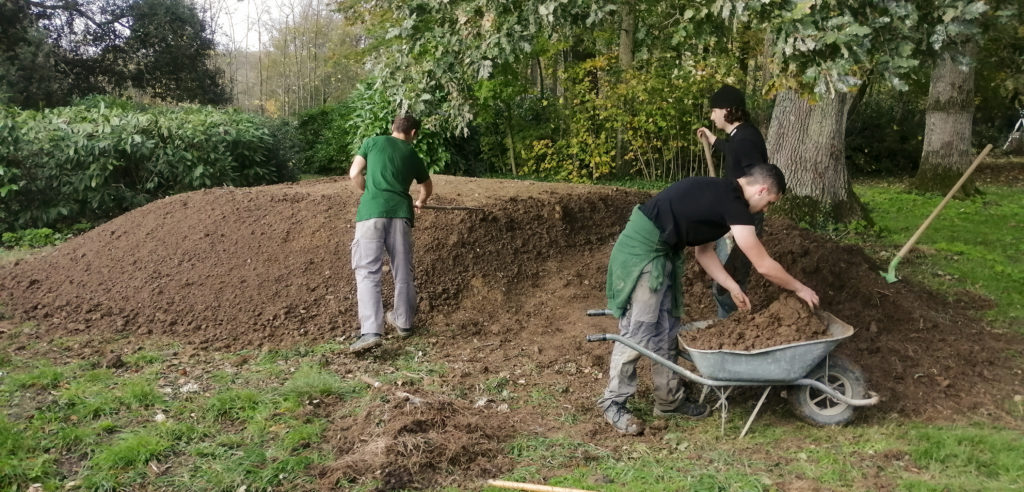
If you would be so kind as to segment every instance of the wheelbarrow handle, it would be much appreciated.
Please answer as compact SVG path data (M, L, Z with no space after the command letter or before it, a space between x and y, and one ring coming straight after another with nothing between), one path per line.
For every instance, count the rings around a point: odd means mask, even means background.
M586 315L591 317L598 316L607 316L612 314L612 310L602 309L591 309L586 312Z
M591 334L586 336L586 342L596 342L605 341L609 340L608 335L606 334Z

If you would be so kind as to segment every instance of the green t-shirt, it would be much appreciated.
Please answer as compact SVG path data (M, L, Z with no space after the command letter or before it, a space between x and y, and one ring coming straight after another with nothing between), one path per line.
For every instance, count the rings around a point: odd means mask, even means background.
M412 199L408 191L413 180L422 184L430 179L424 163L409 142L389 135L370 137L364 141L357 154L366 160L366 171L365 190L360 199L356 218L356 222L377 218L406 218L411 221L414 217Z

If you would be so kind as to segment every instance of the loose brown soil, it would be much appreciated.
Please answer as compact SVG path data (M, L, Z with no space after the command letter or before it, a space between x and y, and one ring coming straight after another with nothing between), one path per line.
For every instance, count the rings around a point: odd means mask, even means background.
M825 323L818 318L806 303L791 293L787 292L761 312L736 312L727 319L718 321L703 329L683 332L682 336L685 346L703 350L720 350L753 351L794 343L828 338L830 334Z
M436 203L481 206L485 211L423 211L414 230L416 270L420 301L416 336L404 342L391 337L383 347L361 357L338 352L324 359L327 366L345 378L394 370L392 362L417 345L429 361L445 365L446 373L430 384L441 391L422 408L387 398L348 418L336 408L317 409L333 421L325 443L339 461L319 471L325 490L342 480L380 479L389 488L470 484L505 473L512 462L499 454L502 445L517 434L570 435L593 443L619 440L593 408L605 382L610 344L584 342L586 334L615 331L614 319L584 317L585 310L604 307L604 281L609 251L634 205L650 195L621 188L435 176ZM173 340L184 346L177 357L196 361L213 352L315 345L332 340L348 344L357 332L355 292L348 254L358 196L344 179L331 179L247 189L212 189L165 198L124 215L49 252L0 267L0 301L9 317L38 322L36 330L0 330L6 350L17 353L39 342L64 356L100 359L141 346L144 340ZM772 256L820 295L823 308L859 330L836 350L863 366L870 389L882 395L881 404L861 411L860 421L880 421L892 417L942 422L985 418L1016 426L1005 405L1013 395L1024 393L1019 359L1024 343L1020 335L989 329L975 310L992 304L973 295L950 301L907 278L888 285L877 272L884 269L857 247L841 244L781 220L768 220L764 242ZM473 390L496 378L507 378L511 391L524 396L534 391L557 395L557 404L506 409L491 403L476 407ZM687 321L713 318L708 279L691 260L687 272ZM756 311L770 305L783 293L755 274L748 291ZM642 439L658 442L660 430L653 425ZM570 425L558 418L568 412L584 417ZM644 382L637 397L650 399L650 383ZM386 280L385 300L392 294Z

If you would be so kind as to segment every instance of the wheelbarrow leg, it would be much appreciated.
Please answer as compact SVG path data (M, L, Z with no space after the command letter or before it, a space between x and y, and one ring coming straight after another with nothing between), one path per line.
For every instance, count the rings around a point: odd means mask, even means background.
M766 398L772 386L765 387L765 389L761 397L752 413L748 419L745 426L742 431L739 437L741 439L744 437L752 423L762 405Z
M728 407L728 403L727 398L735 386L719 387L705 386L703 392L702 391L701 403L703 403L704 393L707 393L708 389L715 391L718 397L718 401L712 408L712 410L719 409L720 417L720 434L724 436L724 429L727 417Z

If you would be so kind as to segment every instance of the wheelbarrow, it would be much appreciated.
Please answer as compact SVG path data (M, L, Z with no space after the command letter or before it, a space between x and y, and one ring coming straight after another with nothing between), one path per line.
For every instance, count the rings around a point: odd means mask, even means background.
M733 388L741 386L764 386L765 389L739 436L744 437L772 387L784 385L790 403L797 416L809 423L821 426L833 426L845 424L853 418L855 407L875 405L879 400L878 394L867 391L862 370L855 364L840 356L830 354L832 349L855 332L854 328L827 312L820 311L816 314L826 324L830 337L823 339L788 344L752 351L722 350L702 350L686 346L682 339L683 332L707 327L716 320L709 320L687 323L681 327L680 342L682 357L692 362L699 374L678 365L617 334L591 334L586 337L587 342L612 341L621 343L669 369L690 381L704 385L701 402L711 389L719 396L714 408L721 408L721 427L723 434L728 406L726 399ZM608 310L589 310L587 316L602 316L610 314Z

